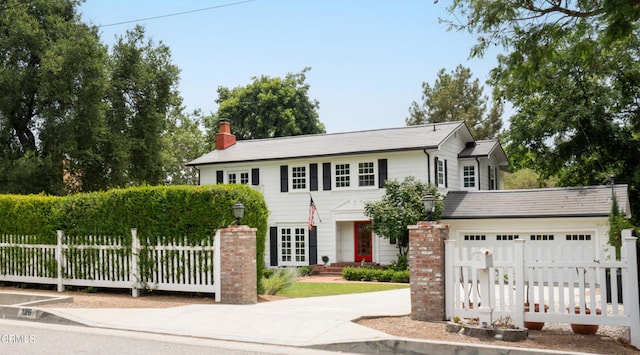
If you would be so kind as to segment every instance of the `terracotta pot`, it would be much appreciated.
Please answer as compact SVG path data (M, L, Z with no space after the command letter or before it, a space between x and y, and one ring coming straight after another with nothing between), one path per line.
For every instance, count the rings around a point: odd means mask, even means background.
M539 331L543 328L545 323L543 322L529 322L525 321L524 323L524 327L530 330L535 330ZM534 312L540 312L540 306L537 302L534 305ZM525 312L529 312L530 307L528 306L530 305L526 305L525 304L524 309ZM544 312L546 313L549 308L549 306L548 305L544 305Z
M595 335L599 328L599 325L576 324L570 324L572 330L575 334L588 335ZM574 314L581 314L580 306L574 308ZM585 307L585 314L590 314L590 309ZM596 308L596 314L599 315L601 314L601 310Z

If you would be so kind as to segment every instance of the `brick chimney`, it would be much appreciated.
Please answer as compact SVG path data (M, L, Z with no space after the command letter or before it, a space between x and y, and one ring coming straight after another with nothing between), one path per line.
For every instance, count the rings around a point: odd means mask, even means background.
M219 131L216 135L216 149L225 149L235 144L236 143L236 139L235 135L231 134L230 127L230 123L228 119L219 119Z

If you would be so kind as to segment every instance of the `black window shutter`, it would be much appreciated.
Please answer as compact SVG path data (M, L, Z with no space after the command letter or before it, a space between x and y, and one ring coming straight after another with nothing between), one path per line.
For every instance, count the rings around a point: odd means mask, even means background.
M438 178L439 174L438 161L439 161L438 157L435 157L434 160L434 172L435 182L435 186L439 186L439 182Z
M378 187L383 189L386 185L387 175L387 159L378 159L378 183L379 181Z
M491 170L492 170L491 166L488 166L487 172L488 176L487 174L488 189L490 190L494 190L493 189L491 178Z
M447 160L444 160L444 175L445 183L445 187L448 187L448 173L447 164Z
M216 183L218 184L222 184L224 181L224 172L223 170L220 170L216 171Z
M255 186L258 186L260 183L260 179L259 168L253 168L251 171L251 184Z
M310 231L309 229L309 265L314 265L318 263L317 252L317 227L314 226Z
M270 266L278 266L278 252L277 247L278 243L277 238L277 227L270 227L269 231L270 233L269 245L270 255Z
M497 190L499 189L498 180L498 167L494 167L495 171L495 189Z
M288 192L288 166L286 165L282 165L284 166L280 166L280 176L281 188L281 192Z
M331 190L331 163L323 163L323 190Z
M318 164L316 163L312 163L314 164L310 164L309 168L310 172L310 191L318 191Z

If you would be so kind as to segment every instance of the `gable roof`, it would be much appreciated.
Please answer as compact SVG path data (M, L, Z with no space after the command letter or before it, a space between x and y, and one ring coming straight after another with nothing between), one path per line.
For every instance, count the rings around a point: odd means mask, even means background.
M441 219L483 219L506 218L542 218L565 217L595 217L606 216L610 214L612 198L612 186L598 186L513 190L469 191L450 191L444 201L444 209ZM619 207L623 214L630 218L630 210L627 191L628 185L614 185L613 190L617 198Z
M375 153L412 150L435 149L453 134L459 131L466 135L466 139L473 140L466 125L462 121L432 124L341 133L293 136L267 139L243 140L225 149L218 149L204 155L188 163L188 166L206 165L220 163L261 161L345 155Z
M507 157L498 140L486 140L476 141L475 143L468 146L459 154L458 158L468 158L485 157L489 158L493 153L500 165L504 166L509 165Z

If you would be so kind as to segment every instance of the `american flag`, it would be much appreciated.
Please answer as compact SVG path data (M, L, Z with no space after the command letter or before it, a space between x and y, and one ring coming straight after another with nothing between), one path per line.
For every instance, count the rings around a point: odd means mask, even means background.
M314 202L312 197L310 197L309 214L308 222L309 226L309 230L312 230L315 224L314 218L315 220L315 215L317 212L317 208Z

